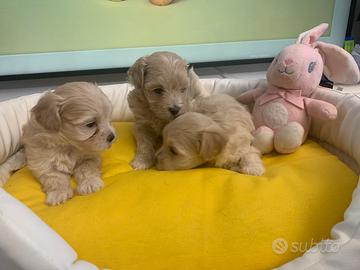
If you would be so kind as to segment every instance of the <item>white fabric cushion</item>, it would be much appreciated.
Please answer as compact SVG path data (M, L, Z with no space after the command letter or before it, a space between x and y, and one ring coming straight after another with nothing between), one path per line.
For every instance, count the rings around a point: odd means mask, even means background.
M338 116L336 120L332 121L323 121L315 119L312 120L311 131L311 135L336 147L355 159L358 164L360 164L360 145L359 141L360 135L360 100L359 96L349 93L348 94L329 90L325 88L319 88L312 97L323 100L336 105L338 112ZM360 84L359 89L360 91Z
M28 208L5 191L4 189L0 188L0 256L7 264L7 270L18 269L54 270L67 269L99 269L90 264L78 262L73 265L77 258L75 251L54 231L49 227ZM5 270L4 265L0 265L0 268Z
M35 94L26 96L6 101L0 103L0 157L0 164L2 163L11 155L17 150L19 146L19 142L22 132L22 127L29 117L29 113L32 107L35 105L41 94Z

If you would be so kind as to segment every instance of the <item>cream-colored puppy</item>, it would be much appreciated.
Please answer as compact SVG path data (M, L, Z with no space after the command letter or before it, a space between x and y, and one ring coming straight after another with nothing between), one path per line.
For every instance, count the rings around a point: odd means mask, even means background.
M83 195L97 191L103 187L103 182L101 178L101 164L100 153L111 145L115 138L115 132L110 123L111 119L112 107L110 101L100 89L93 84L84 82L66 83L53 91L44 94L33 108L29 122L23 128L23 135L22 140L25 150L26 161L33 174L40 182L47 195L46 202L50 205L56 205L62 203L73 196L73 192L69 176L74 176L77 182L77 193Z
M134 169L145 169L150 167L154 164L155 158L155 152L161 143L161 133L165 125L186 111L188 104L193 98L198 96L207 95L202 86L197 75L184 59L173 53L169 52L157 52L147 56L143 57L137 60L128 72L130 82L135 87L128 96L128 100L129 106L133 113L135 118L134 134L137 144L136 154L131 164Z
M240 104L233 98L227 95L212 95L212 96L196 99L193 104L192 111L184 114L180 116L166 126L163 132L163 143L157 154L157 159L156 168L164 170L169 170L188 169L193 168L208 162L215 166L251 175L262 175L264 172L264 168L259 150L252 146L254 126L250 114L245 107Z

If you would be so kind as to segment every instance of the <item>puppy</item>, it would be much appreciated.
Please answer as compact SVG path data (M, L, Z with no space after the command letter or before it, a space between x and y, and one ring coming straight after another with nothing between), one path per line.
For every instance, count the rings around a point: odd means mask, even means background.
M207 162L211 163L215 166L251 175L261 175L265 172L261 157L260 151L251 145L253 138L252 134L254 127L250 114L245 107L240 104L232 97L225 95L212 95L212 96L196 99L192 107L192 112L188 112L180 116L166 126L163 131L163 143L157 154L156 168L163 170L169 170L188 169L196 167Z
M157 52L150 55L138 59L128 71L129 81L135 87L128 96L128 104L134 115L135 119L134 133L137 144L136 154L130 165L135 169L146 169L152 166L155 160L155 152L161 141L161 133L164 126L171 121L186 111L189 103L194 97L207 95L200 82L198 77L186 61L174 53L168 52Z
M44 94L32 109L30 119L23 129L22 142L24 146L26 159L28 165L33 174L41 183L44 191L47 195L46 204L55 205L62 203L74 195L69 177L73 175L77 182L77 194L84 195L97 191L103 187L100 165L101 165L100 153L111 145L115 138L115 132L110 123L111 119L112 107L110 101L100 89L93 84L82 82L66 83L53 91Z

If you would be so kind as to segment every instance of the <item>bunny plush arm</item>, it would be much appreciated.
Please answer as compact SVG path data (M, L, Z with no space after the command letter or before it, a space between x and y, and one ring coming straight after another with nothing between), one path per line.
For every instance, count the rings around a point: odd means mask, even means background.
M335 106L334 105L324 101L314 99L306 98L304 100L306 109L309 116L323 120L329 120L336 119L337 115L337 110Z

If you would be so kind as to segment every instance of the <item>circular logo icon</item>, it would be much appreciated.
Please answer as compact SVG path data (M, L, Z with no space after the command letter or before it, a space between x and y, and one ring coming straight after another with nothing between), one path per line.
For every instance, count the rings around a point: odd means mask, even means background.
M288 245L287 241L283 238L276 238L272 243L272 249L274 253L280 255L285 253L288 249Z

